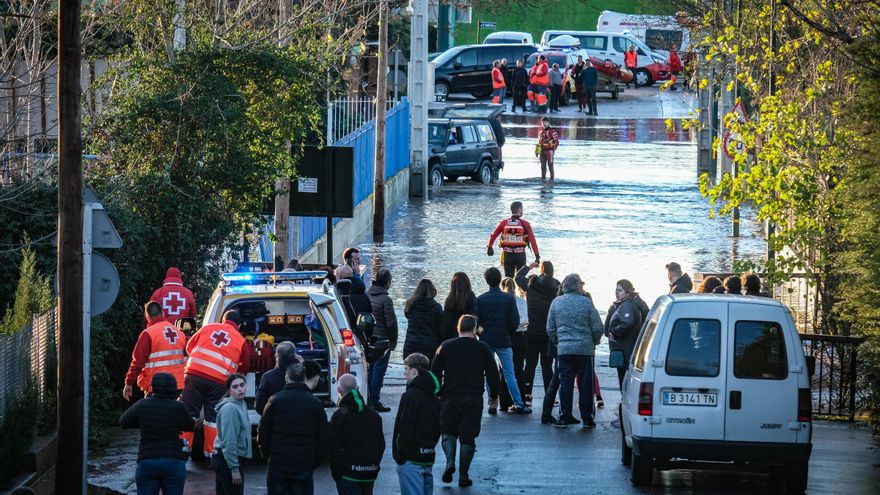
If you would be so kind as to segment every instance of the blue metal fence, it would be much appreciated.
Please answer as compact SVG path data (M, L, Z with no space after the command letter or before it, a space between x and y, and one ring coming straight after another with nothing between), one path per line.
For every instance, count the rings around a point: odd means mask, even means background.
M355 207L368 198L373 193L375 140L375 120L363 125L355 131L332 144L336 146L346 146L354 148L354 190L353 195ZM385 168L385 178L389 179L409 166L409 100L404 98L386 113ZM319 217L300 217L299 244L301 252L308 250L326 231L326 219ZM334 218L334 224L342 219Z

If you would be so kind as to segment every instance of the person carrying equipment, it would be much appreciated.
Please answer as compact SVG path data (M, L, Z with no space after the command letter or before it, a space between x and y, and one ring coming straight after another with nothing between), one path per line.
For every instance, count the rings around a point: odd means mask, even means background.
M536 256L536 262L540 260L536 239L529 223L521 218L523 213L523 205L519 200L510 204L511 217L501 221L491 235L487 245L487 256L494 256L493 244L498 237L501 237L499 244L502 250L501 261L504 268L505 276L512 277L518 269L526 265L526 256L525 251L528 246Z

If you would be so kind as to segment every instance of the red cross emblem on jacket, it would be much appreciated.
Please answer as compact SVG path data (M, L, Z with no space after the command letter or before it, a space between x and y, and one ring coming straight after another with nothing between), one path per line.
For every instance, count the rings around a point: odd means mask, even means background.
M222 347L229 344L228 334L224 331L220 330L216 330L216 331L212 333L211 338L215 347Z

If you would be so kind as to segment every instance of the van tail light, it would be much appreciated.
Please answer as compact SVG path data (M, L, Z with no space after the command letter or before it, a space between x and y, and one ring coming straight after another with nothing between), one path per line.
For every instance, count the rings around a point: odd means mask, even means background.
M638 404L638 414L641 416L653 416L653 383L649 382L642 382L639 387Z
M811 422L812 418L812 397L810 388L798 388L798 422Z
M343 344L347 347L354 347L355 345L353 334L351 330L347 329L341 329L341 335L343 340Z

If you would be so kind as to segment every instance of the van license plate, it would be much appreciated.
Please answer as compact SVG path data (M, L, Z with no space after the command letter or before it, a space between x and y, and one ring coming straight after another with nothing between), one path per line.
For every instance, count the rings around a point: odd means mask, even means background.
M663 405L670 405L693 406L700 406L713 407L717 406L717 393L700 393L678 392L663 392Z

